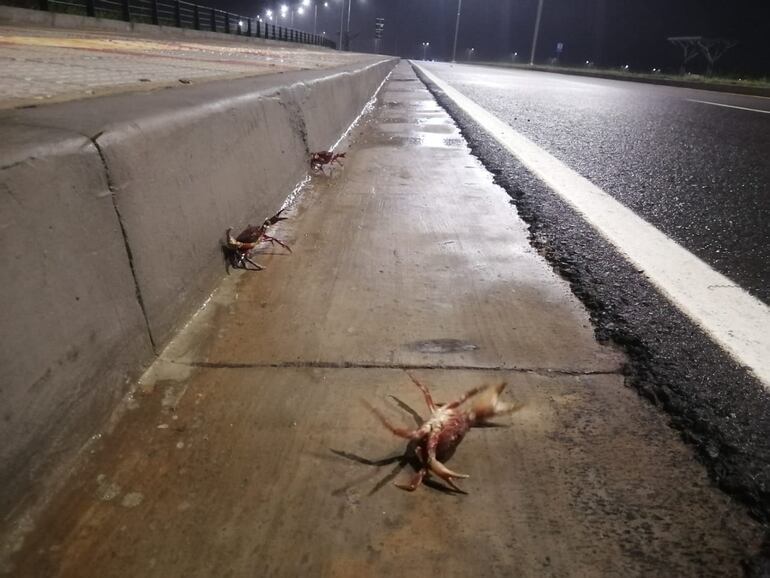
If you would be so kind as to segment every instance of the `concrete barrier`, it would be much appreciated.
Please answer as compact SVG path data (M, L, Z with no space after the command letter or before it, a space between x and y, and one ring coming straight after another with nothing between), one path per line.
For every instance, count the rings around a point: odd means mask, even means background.
M0 480L3 511L7 511L29 487L31 473L60 459L60 452L72 452L99 428L130 382L209 295L225 271L220 245L225 229L258 222L276 212L309 167L309 151L330 146L354 119L396 62L374 56L363 64L326 71L300 72L197 85L176 90L121 95L8 112L0 120L4 136L0 154L0 189L3 193L2 266L10 282L3 287L4 309L1 333L5 348L2 361L14 377L2 387L4 444Z
M136 291L121 230L98 151L89 139L69 132L3 123L0 144L0 267L4 273L0 289L0 315L2 384L0 388L0 512L10 512L22 494L37 484L39 473L59 455L82 445L125 392L127 381L137 376L152 354L146 324L136 298Z

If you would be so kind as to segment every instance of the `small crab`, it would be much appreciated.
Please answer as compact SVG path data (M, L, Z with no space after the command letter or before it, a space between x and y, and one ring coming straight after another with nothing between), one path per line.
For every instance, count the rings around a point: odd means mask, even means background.
M408 484L395 483L396 487L413 492L422 482L426 475L432 474L440 478L455 491L463 492L452 480L470 477L450 470L442 462L450 458L471 427L485 424L490 418L509 414L520 409L521 405L499 402L499 396L507 383L477 387L470 390L453 402L446 404L435 404L428 388L413 377L408 375L422 392L432 415L416 429L412 430L393 426L379 410L364 402L384 426L397 436L408 440L419 465L415 475ZM461 407L467 400L472 400L469 407Z
M342 153L336 154L331 151L321 151L312 154L310 161L311 169L316 172L320 171L323 172L324 167L328 165L331 171L332 164L336 162L338 165L342 166L340 159L345 158L346 153Z
M282 246L291 252L291 248L282 241L266 234L267 228L287 218L280 216L283 209L274 216L265 220L262 225L256 226L250 225L234 238L231 233L232 229L228 228L226 232L226 242L223 248L226 254L228 260L233 268L238 268L249 269L247 262L254 266L255 270L261 270L265 267L257 263L250 258L251 251L261 242L268 242Z

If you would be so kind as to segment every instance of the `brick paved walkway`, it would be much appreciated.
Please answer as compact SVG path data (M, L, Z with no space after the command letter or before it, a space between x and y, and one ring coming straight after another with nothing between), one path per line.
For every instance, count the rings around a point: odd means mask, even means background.
M327 68L354 62L363 55L307 46L289 46L261 41L245 42L227 39L153 39L124 34L35 28L0 27L0 108L8 108L89 97L109 93L152 89L217 79L243 77L294 70Z

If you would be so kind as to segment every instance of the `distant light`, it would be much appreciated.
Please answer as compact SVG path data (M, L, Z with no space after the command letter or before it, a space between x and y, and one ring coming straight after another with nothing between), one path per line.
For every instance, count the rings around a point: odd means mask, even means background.
M243 21L241 20L239 20L238 25L240 27L244 26L243 25Z
M306 7L310 5L310 0L302 0L302 6L304 6Z
M519 54L516 52L514 52L513 55L516 56Z
M304 9L301 5L297 10L298 14L302 15L303 13L304 15Z
M281 12L287 12L288 10L288 6L284 4L282 5L281 6Z
M590 63L587 59L585 62L586 66L587 65Z
M324 7L328 7L329 3L328 5L328 2L324 2Z
M273 11L269 9L266 12L267 17L272 18L273 14Z

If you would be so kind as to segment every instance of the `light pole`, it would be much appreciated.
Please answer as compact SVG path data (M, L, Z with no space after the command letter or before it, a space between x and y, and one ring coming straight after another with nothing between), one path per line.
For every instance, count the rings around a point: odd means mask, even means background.
M422 42L423 52L423 60L426 61L427 59L427 50L430 45L430 43L428 42Z
M460 20L462 0L458 0L458 8L457 12L455 32L454 39L452 57L452 62L455 62L456 58L456 53L458 36Z
M348 52L350 49L349 43L350 35L350 25L351 15L352 1L354 0L348 0L348 12L347 17L346 34L346 38L348 46L347 45Z
M343 41L343 36L344 28L343 30L344 20L344 14L345 0L341 0L340 21L339 50L342 51L344 42Z
M318 8L318 4L319 0L314 0L314 9L313 30L313 34L316 35L317 33L317 24ZM328 8L329 4L328 1L324 1L323 4L324 8Z
M543 0L539 0L534 32L530 60L530 67L534 64L535 53L539 30L542 12L543 4Z

